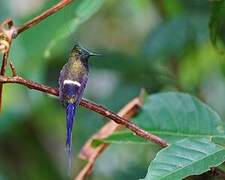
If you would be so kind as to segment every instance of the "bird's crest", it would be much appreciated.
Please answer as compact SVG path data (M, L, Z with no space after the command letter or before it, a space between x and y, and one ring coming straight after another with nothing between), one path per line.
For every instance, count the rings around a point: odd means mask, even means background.
M78 43L76 44L75 44L72 50L72 52L75 56L80 57L84 57L82 58L87 59L91 56L101 56L101 54L94 53L85 48Z

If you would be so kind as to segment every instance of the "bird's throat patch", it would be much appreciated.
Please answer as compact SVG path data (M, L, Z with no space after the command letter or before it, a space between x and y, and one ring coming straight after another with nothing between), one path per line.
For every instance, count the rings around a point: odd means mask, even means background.
M79 73L83 71L84 71L84 66L81 61L74 61L72 67L72 71L76 71L74 72Z

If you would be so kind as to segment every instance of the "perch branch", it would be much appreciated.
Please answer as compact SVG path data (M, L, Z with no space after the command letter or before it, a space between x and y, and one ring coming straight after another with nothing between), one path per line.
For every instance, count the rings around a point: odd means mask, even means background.
M153 142L162 146L163 147L165 147L169 144L157 136L154 135L142 129L136 125L131 122L127 121L126 119L121 117L110 110L101 105L97 104L96 104L85 99L82 99L80 105L84 107L100 114L112 120L117 123L122 125L126 127L132 131L137 135ZM24 85L29 88L44 92L50 94L57 96L58 96L58 91L56 88L52 88L32 81L30 80L26 80L21 77L18 76L14 77L10 77L0 76L0 83L15 83Z

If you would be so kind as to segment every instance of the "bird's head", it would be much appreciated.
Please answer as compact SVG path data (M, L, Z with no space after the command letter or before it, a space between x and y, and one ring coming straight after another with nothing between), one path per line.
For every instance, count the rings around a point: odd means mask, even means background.
M95 56L102 56L99 54L93 53L83 47L79 44L77 44L73 47L72 52L72 56L75 56L77 60L78 59L82 61L86 61L90 58L88 57Z

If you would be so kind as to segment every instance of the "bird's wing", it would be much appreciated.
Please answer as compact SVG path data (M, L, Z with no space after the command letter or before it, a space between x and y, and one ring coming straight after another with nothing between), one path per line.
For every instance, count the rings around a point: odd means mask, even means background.
M59 98L62 103L63 103L63 90L62 92L63 88L63 81L64 81L66 77L65 72L66 65L64 65L60 72L59 81L58 79L59 87Z
M79 89L78 88L77 96L78 96L76 104L77 106L79 104L83 96L84 90L86 86L88 79L88 75L84 75L84 77L83 75L80 81L81 85Z

